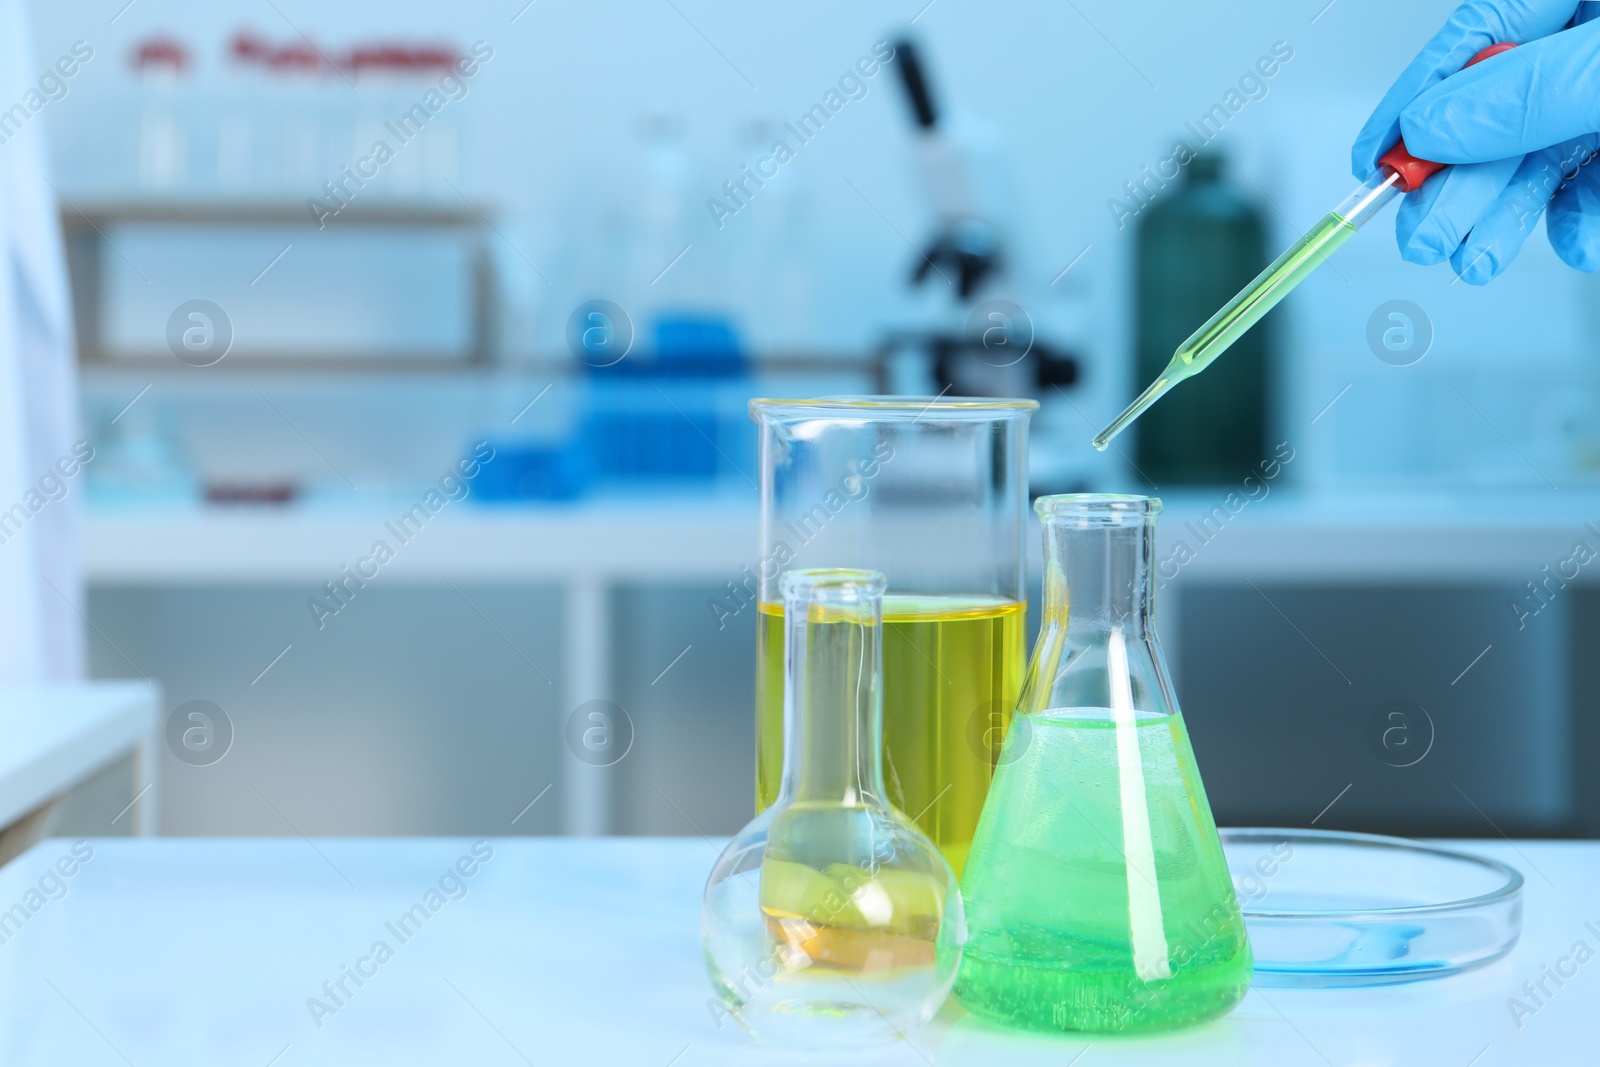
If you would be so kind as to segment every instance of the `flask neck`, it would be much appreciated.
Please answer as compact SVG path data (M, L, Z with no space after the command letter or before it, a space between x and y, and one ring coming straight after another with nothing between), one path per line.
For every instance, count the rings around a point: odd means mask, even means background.
M1147 637L1153 630L1153 588L1150 582L1154 560L1153 516L1114 524L1084 522L1072 517L1048 517L1043 528L1045 554L1044 615L1046 623L1089 640L1119 631L1128 637Z
M799 802L823 802L853 806L887 806L881 755L882 707L882 576L874 571L792 571L784 579L785 666L784 713L784 761L777 806Z

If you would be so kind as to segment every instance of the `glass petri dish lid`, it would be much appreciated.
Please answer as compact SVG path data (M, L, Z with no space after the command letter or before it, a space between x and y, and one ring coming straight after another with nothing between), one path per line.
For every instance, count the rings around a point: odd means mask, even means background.
M1394 837L1332 831L1251 828L1218 831L1255 955L1255 985L1282 987L1325 987L1388 984L1441 977L1490 963L1508 953L1520 936L1523 875L1505 863L1468 853Z

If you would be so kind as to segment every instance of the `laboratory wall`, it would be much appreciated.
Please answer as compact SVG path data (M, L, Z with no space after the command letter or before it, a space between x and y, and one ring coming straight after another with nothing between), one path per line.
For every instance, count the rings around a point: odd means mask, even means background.
M1036 490L1160 492L1180 515L1212 507L1221 492L1155 486L1122 449L1096 454L1088 438L1134 395L1133 239L1145 211L1184 180L1168 165L1180 140L1226 157L1229 179L1284 248L1352 187L1349 144L1378 97L1453 7L1451 1L1070 2L737 5L719 0L271 3L34 0L34 53L44 78L61 55L78 59L29 122L45 123L71 260L82 366L82 433L97 451L85 475L90 673L159 681L168 708L203 699L227 710L234 747L216 764L165 759L161 829L178 834L732 833L752 814L755 619L736 592L756 554L752 396L939 390L925 366L893 358L911 336L967 329L972 310L939 281L911 283L937 212L893 49L913 41L984 208L1005 238L1005 299L1074 370L1043 388L1035 432ZM1427 575L1375 557L1369 574L1322 569L1316 548L1282 544L1296 577L1182 576L1162 629L1218 820L1455 835L1594 833L1577 754L1593 752L1592 602L1575 592L1460 686L1449 681L1550 559L1536 555ZM1512 270L1487 288L1400 261L1387 217L1353 240L1276 314L1268 430L1295 453L1275 491L1314 524L1424 501L1446 559L1458 527L1540 513L1551 491L1579 518L1600 478L1600 282L1562 266L1538 232ZM473 457L478 475L354 595L331 595L373 541ZM1440 747L1412 774L1367 743L1370 719L1389 700L1432 708ZM614 761L573 768L572 717L600 698L626 718L629 746ZM1427 357L1396 366L1369 343L1375 315L1397 300L1416 307ZM175 358L173 317L196 300L215 310L229 337L215 360ZM598 307L625 378L584 346ZM473 57L473 73L440 78L428 50ZM685 343L710 368L668 375L664 360Z

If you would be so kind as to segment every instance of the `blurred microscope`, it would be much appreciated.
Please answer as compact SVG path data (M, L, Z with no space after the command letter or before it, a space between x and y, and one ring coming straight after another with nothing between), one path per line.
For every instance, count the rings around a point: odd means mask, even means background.
M1082 417L1074 410L1072 391L1082 377L1082 313L1061 323L1062 290L1033 300L1015 270L1017 226L1008 226L998 209L1001 159L975 136L957 130L937 106L920 50L911 39L895 42L895 59L915 127L914 163L933 219L932 233L920 248L908 281L923 293L924 306L917 327L889 331L878 350L887 390L894 393L986 397L1027 397L1041 403L1030 434L1031 492L1035 495L1086 489L1091 462Z

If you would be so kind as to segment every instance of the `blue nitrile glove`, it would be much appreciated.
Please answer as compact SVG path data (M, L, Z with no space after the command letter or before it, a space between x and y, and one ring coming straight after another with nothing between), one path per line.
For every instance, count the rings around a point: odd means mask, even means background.
M1364 180L1375 174L1378 158L1402 136L1413 156L1450 164L1403 200L1396 222L1401 255L1412 263L1433 264L1449 259L1456 272L1470 284L1483 284L1500 274L1516 255L1548 205L1547 233L1555 250L1569 265L1588 272L1600 268L1600 160L1580 168L1600 146L1600 33L1600 4L1590 0L1471 0L1461 5L1390 89L1357 138L1352 153L1353 170ZM1509 40L1520 47L1463 70L1464 65L1484 47Z

